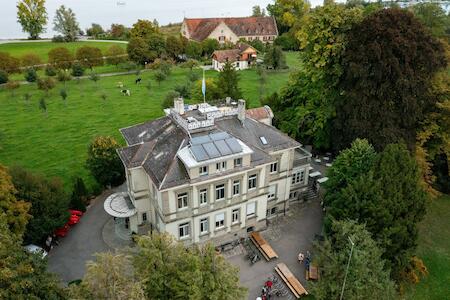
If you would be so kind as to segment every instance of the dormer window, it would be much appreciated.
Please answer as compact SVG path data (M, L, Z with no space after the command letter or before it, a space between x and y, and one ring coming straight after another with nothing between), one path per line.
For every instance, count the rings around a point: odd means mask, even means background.
M235 159L234 160L234 166L235 168L238 167L242 166L242 158L237 158Z
M200 176L204 176L208 175L208 166L201 166L199 169L199 174Z
M225 171L226 169L227 164L226 161L221 162L217 163L216 164L216 170L219 171Z

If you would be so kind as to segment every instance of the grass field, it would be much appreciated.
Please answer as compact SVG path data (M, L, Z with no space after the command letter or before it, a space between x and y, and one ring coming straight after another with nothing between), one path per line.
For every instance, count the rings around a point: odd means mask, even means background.
M160 104L165 95L177 85L186 82L187 69L174 68L171 76L159 86L153 79L154 71L144 72L141 76L144 82L137 87L134 83L135 75L104 77L96 84L88 79L81 80L79 85L75 81L67 82L68 99L66 107L59 96L60 84L52 90L47 98L43 92L36 89L35 84L22 86L16 91L13 97L10 91L0 90L0 163L7 165L19 164L32 170L41 172L48 176L60 176L67 185L73 176L80 175L92 186L93 180L84 167L88 143L97 135L112 135L124 144L118 130L121 128L163 116ZM254 70L240 71L240 86L250 108L260 105L258 76ZM268 73L266 94L277 91L286 84L290 74L298 65L294 64L290 71L274 72ZM131 97L123 97L115 84L121 80L131 91ZM48 110L47 115L40 111L38 103L43 96L46 100ZM205 76L212 78L219 74L215 71L208 71ZM23 96L27 92L33 96L27 104ZM145 87L150 80L152 86L150 92ZM288 53L289 60L295 61L292 57L295 53ZM105 102L100 96L104 93L107 97Z
M420 225L420 230L418 252L418 256L423 259L428 269L429 275L422 280L417 286L411 287L406 293L404 299L421 300L425 299L442 300L449 299L450 291L450 196L446 195L437 199L433 199L428 208L427 214L424 220Z
M79 42L64 43L44 42L34 42L14 43L10 43L0 44L0 52L5 52L9 53L13 56L19 58L25 54L30 53L36 54L41 58L43 62L47 62L48 58L48 53L51 49L59 47L66 47L74 54L79 47L84 46L88 46L97 47L104 51L114 43L126 49L126 44L122 43L118 43L113 41L109 42L77 41Z

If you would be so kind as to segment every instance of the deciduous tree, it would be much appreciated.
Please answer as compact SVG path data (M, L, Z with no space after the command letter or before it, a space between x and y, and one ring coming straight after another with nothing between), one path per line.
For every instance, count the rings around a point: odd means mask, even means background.
M0 52L0 70L7 72L8 74L17 73L21 70L19 68L20 66L20 60L10 55L9 53L5 52Z
M266 16L266 12L264 8L262 8L258 5L256 5L252 7L252 16L255 17L262 17Z
M87 262L87 271L82 280L81 284L71 286L70 295L72 299L103 299L120 300L124 299L137 300L146 299L142 287L142 282L138 280L138 276L134 272L130 256L125 254L100 253L95 255L96 260Z
M106 51L106 60L108 64L114 65L117 67L118 65L127 61L127 54L125 49L124 48L117 45L111 45Z
M48 62L56 68L61 69L70 69L72 65L74 60L74 56L72 54L67 48L63 47L57 47L59 48L54 48L49 51L48 56ZM51 75L46 74L50 77ZM56 71L55 74L56 76Z
M80 30L79 25L76 19L75 13L69 8L67 8L63 5L56 10L56 12L53 23L54 25L54 30L59 33L64 37L65 41L70 42L75 41Z
M45 91L47 97L48 95L50 90L54 88L56 84L54 79L50 77L45 77L47 78L39 78L37 81L38 90L39 89Z
M430 2L429 3L423 2L425 3L418 3L412 7L412 11L414 12L415 16L419 18L425 26L429 28L434 36L441 38L446 38L449 42L450 28L450 15L446 13L442 6L438 3L434 3Z
M67 299L66 291L61 286L54 274L48 272L46 261L40 254L35 254L27 253L23 248L21 244L21 237L11 233L8 227L7 221L4 215L0 212L0 259L1 263L0 274L0 299L51 299L60 300Z
M28 32L30 36L30 39L38 39L41 33L46 32L44 27L47 23L47 14L45 6L45 0L20 0L17 5L17 15L18 21L21 25L24 32Z
M172 236L165 234L153 234L153 235L139 237L136 254L133 259L135 271L141 279L146 297L152 299L170 299L185 298L187 294L192 299L221 299L225 300L246 299L246 289L240 286L238 273L238 269L234 267L221 256L217 254L212 246L185 248L183 244L175 241Z
M100 49L96 47L84 46L79 48L78 48L76 52L76 57L79 62L83 67L93 69L93 67L98 66L102 66L104 62L102 53Z
M184 53L184 47L179 37L173 36L168 36L166 39L166 43L165 48L168 55L172 58L176 60L178 60L180 55Z
M86 29L86 33L89 37L90 36L97 38L102 34L104 33L104 31L100 24L94 23L92 23L90 28Z
M371 14L349 31L347 44L343 58L343 73L340 83L342 96L336 104L336 117L333 123L333 133L334 143L338 149L346 148L355 137L367 138L377 149L382 149L386 145L403 139L410 149L414 148L417 128L427 112L434 107L436 100L430 93L431 80L436 72L444 68L447 64L442 44L429 34L420 21L416 19L412 13L401 9L392 8L380 10Z
M132 27L130 31L130 38L143 38L144 40L148 40L152 34L157 33L158 33L158 29L151 21L147 20L143 20L139 19Z
M42 60L41 59L37 54L33 53L27 53L21 57L21 66L30 68L39 69L42 64Z
M271 45L266 47L266 52L264 56L264 63L266 66L276 70L286 68L286 64L285 55L282 50L281 47L275 45Z
M24 201L16 199L16 195L17 191L13 184L12 179L6 167L0 165L0 211L1 219L3 219L8 228L9 231L15 235L21 238L25 230L27 223L31 216L28 213L30 208L30 204Z
M48 235L52 234L54 230L64 225L67 221L69 217L68 209L69 199L59 178L48 179L39 174L34 174L20 167L12 167L10 170L12 181L17 190L17 196L22 199L31 204L31 208L29 212L32 216L27 225L24 237L25 243L41 243Z
M86 163L88 169L97 181L100 184L105 187L109 185L114 186L121 184L124 179L124 170L123 165L116 151L120 146L114 138L107 136L97 136L90 144L88 148L88 157Z

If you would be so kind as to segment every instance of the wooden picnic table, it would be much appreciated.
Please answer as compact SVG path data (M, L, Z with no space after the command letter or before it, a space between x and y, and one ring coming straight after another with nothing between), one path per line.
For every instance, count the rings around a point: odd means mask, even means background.
M279 263L275 268L276 271L292 292L296 298L299 298L304 295L308 295L308 293L298 280L291 272L284 263Z
M249 235L252 241L260 251L263 255L266 260L268 261L273 258L278 258L277 254L267 242L260 234L259 232L253 232Z
M306 270L306 280L318 280L319 278L319 276L318 267L314 266L315 265L310 264L309 269Z

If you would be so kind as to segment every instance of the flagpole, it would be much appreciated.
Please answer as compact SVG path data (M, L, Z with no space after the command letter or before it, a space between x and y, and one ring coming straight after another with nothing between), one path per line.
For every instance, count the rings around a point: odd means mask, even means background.
M206 89L205 74L205 69L203 69L203 73L202 88L203 98L205 104L206 102Z

